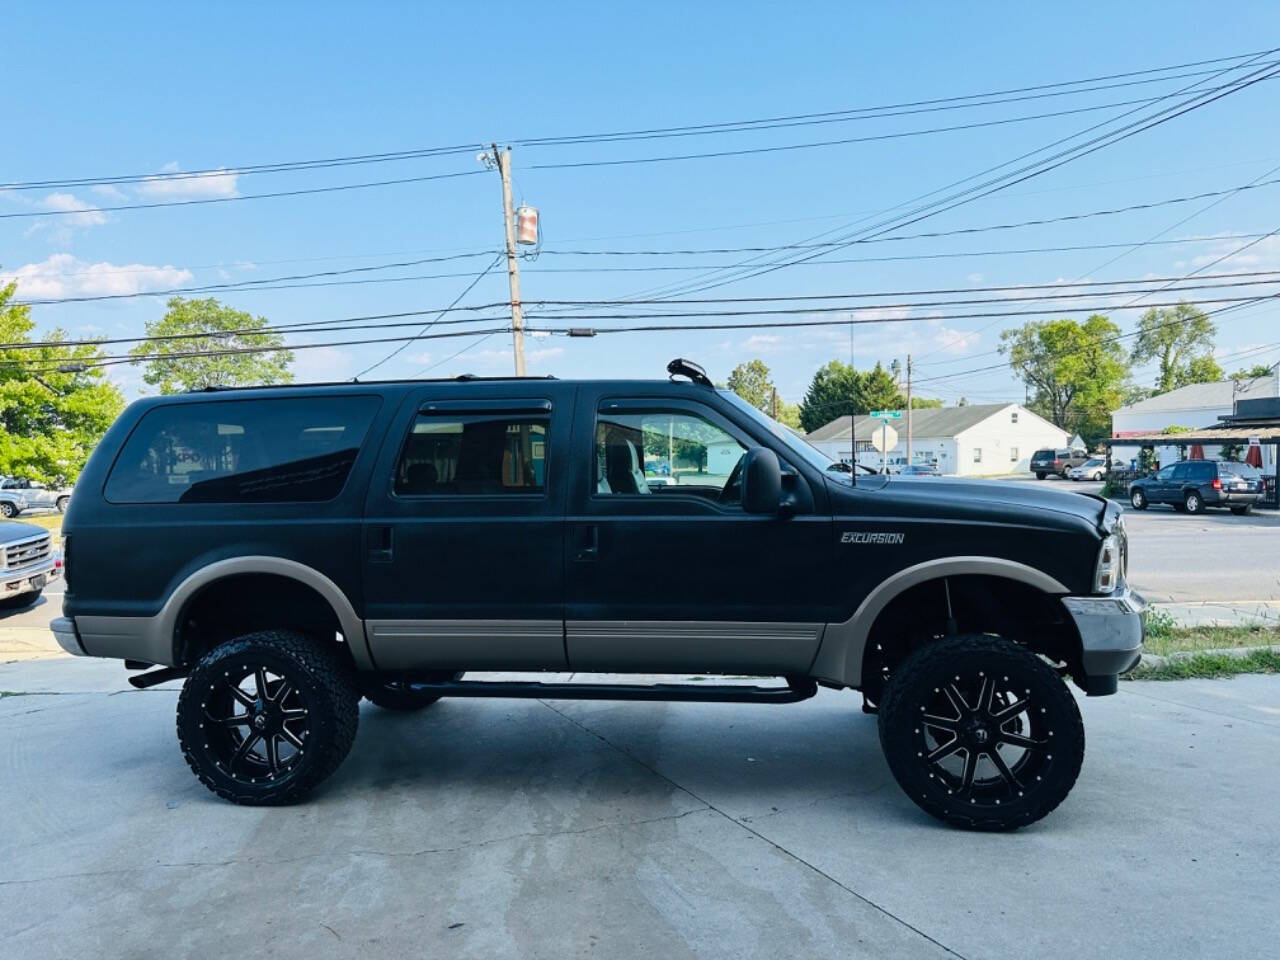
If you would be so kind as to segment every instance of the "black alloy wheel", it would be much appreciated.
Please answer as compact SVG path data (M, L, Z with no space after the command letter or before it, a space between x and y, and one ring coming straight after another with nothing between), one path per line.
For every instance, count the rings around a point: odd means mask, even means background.
M201 658L184 684L177 710L178 735L183 754L200 781L222 798L241 804L274 805L297 801L338 768L353 744L358 720L358 700L353 671L320 642L292 632L272 631L247 635L222 644Z
M422 709L435 703L441 698L439 694L422 686L424 682L436 683L460 680L463 672L437 671L412 679L392 679L381 677L361 678L360 688L363 696L372 703L384 709L399 711L413 711Z
M1084 729L1076 702L1059 675L1038 656L999 638L986 635L946 638L918 649L894 672L879 712L879 731L886 758L897 782L914 802L931 815L956 826L986 830L1010 830L1039 820L1059 805L1075 783L1084 758Z

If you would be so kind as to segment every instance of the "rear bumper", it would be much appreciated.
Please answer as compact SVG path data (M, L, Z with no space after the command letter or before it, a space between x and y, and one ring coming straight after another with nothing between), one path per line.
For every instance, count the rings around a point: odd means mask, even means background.
M1141 656L1144 636L1144 627L1141 615L1147 605L1143 598L1124 587L1120 592L1104 596L1066 597L1061 601L1077 627L1082 643L1082 665L1085 675L1081 684L1088 693L1114 692L1115 678L1135 665Z
M40 590L50 582L57 578L59 571L53 553L40 563L16 571L0 570L0 598L11 597Z
M1206 504L1211 506L1216 505L1241 506L1256 504L1263 498L1263 494L1258 492L1223 490L1206 497Z
M70 618L62 617L53 620L50 625L51 629L58 644L66 652L72 655L79 656L87 655L80 642L74 621Z

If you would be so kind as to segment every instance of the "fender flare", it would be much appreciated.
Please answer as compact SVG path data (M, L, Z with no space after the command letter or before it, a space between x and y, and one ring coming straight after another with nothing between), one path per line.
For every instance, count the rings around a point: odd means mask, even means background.
M982 575L1017 581L1036 588L1047 594L1062 596L1071 592L1061 582L1040 570L1022 563L1001 558L978 556L957 556L926 561L901 570L882 581L861 602L851 617L843 622L827 624L818 654L810 671L811 676L853 687L860 687L863 658L868 636L877 618L894 599L906 590L924 582L953 576Z
M340 587L326 575L302 563L275 556L254 555L229 558L211 563L193 572L174 589L153 622L156 640L170 644L172 662L177 663L176 641L178 618L196 593L208 585L231 576L247 574L265 574L287 577L313 589L329 604L338 620L345 640L359 669L370 670L375 668L367 644L362 621Z

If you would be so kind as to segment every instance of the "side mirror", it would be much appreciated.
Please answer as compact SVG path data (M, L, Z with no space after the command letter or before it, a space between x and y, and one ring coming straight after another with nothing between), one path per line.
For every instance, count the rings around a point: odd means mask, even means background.
M782 483L781 468L776 454L768 448L756 447L747 451L743 459L741 481L742 508L749 513L778 514L782 498Z

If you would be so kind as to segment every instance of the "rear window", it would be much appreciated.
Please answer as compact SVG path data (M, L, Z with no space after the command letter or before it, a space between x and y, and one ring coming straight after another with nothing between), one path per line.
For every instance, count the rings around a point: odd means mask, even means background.
M333 499L341 492L380 403L376 396L333 396L179 404L157 407L146 414L129 437L107 480L105 497L111 503L240 503L317 502Z
M1238 476L1247 479L1258 479L1263 475L1261 470L1248 464L1236 462L1221 462L1219 465L1219 470L1222 475Z

